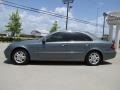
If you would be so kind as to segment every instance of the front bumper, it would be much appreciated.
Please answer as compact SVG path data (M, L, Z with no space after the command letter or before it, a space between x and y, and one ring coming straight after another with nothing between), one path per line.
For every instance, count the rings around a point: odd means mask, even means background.
M4 51L5 58L10 59L11 57L11 49L9 45Z

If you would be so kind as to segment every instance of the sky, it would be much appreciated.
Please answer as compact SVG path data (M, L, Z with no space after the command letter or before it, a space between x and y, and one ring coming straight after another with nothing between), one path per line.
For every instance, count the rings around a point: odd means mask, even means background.
M120 0L74 0L74 3L71 4L72 7L70 11L69 12L69 16L75 18L92 22L95 22L96 24L96 20L98 17L98 23L102 24L103 22L103 12L109 12L116 11L120 11ZM36 13L24 10L19 10L19 11L21 18L22 26L23 30L22 33L26 33L31 34L29 33L33 30L37 30L43 33L48 33L51 27L54 22L54 21L58 21L59 28L61 29L65 29L65 19L62 19L46 15ZM63 4L62 0L6 0L9 1L19 4L32 7L35 8L48 11L51 11L59 14L66 15L66 6L67 5ZM90 25L77 22L73 21L69 21L69 22L68 26L69 30L83 31L87 31L100 35L102 35L102 29L101 27L97 27ZM11 7L5 6L0 4L0 31L4 31L5 29L5 27L4 27L9 21L9 15L17 9ZM97 14L98 12L98 16L97 18ZM107 30L106 31L107 33Z

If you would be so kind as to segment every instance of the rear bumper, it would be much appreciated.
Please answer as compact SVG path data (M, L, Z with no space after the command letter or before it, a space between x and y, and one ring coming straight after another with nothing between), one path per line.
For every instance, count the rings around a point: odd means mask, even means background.
M104 53L103 54L103 60L106 60L115 58L116 54L116 51L109 51Z

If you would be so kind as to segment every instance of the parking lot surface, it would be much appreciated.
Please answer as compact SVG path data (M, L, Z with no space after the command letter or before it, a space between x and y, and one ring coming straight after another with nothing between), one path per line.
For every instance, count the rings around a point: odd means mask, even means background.
M3 54L4 49L8 46L9 43L0 43L0 90L120 90L120 51L118 51L116 58L113 59L105 62L101 65L97 66L87 66L83 63L77 62L32 62L28 65L19 66L11 64L4 56L4 52Z

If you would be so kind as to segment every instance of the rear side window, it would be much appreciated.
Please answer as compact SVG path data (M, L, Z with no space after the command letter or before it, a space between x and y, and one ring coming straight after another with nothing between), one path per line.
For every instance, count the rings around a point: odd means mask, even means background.
M92 41L92 38L85 34L81 33L73 33L73 37L74 41Z
M85 34L81 33L69 33L65 35L64 40L67 41L92 41L92 38Z

